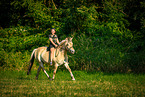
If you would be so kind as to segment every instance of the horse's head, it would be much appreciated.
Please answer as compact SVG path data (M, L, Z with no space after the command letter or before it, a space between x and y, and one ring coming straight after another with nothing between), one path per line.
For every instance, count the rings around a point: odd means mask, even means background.
M75 52L74 47L73 49L73 44L72 39L74 38L68 37L70 38L66 38L66 45L65 43L66 47L66 51L67 49L70 53L74 54Z
M69 37L67 38L61 42L61 46L63 44L65 49L71 53L74 54L75 52L74 47L73 49L73 44L72 39L74 38Z

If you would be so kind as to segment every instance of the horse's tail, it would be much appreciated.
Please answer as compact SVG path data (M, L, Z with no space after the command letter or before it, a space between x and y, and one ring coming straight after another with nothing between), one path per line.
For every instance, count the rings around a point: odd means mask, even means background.
M33 65L35 56L34 57L35 51L37 49L34 49L31 55L30 63L27 74L28 76L30 72Z

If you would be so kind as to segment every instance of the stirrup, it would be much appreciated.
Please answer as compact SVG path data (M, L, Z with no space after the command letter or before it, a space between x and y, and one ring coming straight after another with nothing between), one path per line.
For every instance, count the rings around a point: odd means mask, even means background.
M52 65L52 62L50 62L50 65Z

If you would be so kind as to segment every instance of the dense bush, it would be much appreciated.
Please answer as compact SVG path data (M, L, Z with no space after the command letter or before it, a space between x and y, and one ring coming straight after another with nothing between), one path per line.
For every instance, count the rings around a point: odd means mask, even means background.
M117 1L105 0L94 1L92 0L87 1L85 0L62 0L58 1L54 0L42 0L44 1L36 0L12 0L8 3L2 0L3 4L1 10L7 10L1 12L4 13L0 16L2 21L0 27L0 68L13 70L14 69L21 70L25 69L27 65L24 65L29 61L30 55L33 49L42 46L49 46L48 36L51 28L55 28L60 41L65 38L69 36L74 36L73 43L74 41L74 47L77 52L73 55L69 55L70 63L71 68L78 70L85 70L89 71L96 70L106 72L145 72L145 59L144 55L145 43L144 37L145 33L144 18L144 3L142 0L138 1L137 0L133 1L128 0L124 1L116 0ZM10 19L6 20L5 16ZM9 11L7 7L11 7ZM6 7L3 6L6 5Z
M14 51L14 52L19 51L31 50L32 48L36 48L36 47L48 45L47 41L48 39L48 35L40 34L43 33L39 30L34 29L30 28L20 27L15 27L17 28L12 28L1 30L2 34L1 35L2 37L0 39L2 45L1 46L5 51L9 52Z
M84 35L79 36L75 39L74 40L74 47L76 51L76 53L75 55L71 55L70 60L72 62L69 62L74 64L74 66L72 66L75 70L75 68L77 69L86 70L90 71L95 70L107 72L127 72L128 70L127 66L124 64L125 60L124 60L126 53L121 51L122 49L119 48L119 45L117 45L113 44L112 40L108 38L109 39L103 40L104 39L99 39L99 36L97 40L93 40L91 37L87 37L83 34Z
M144 72L144 61L145 57L143 56L144 54L144 50L143 50L139 52L133 50L135 50L134 45L129 44L129 42L125 43L121 41L132 40L132 36L131 33L126 36L126 34L121 34L119 30L116 30L112 31L113 29L109 27L114 27L111 25L107 25L105 28L102 24L99 28L94 36L87 36L84 32L80 35L76 34L72 35L74 36L73 41L76 52L74 55L69 54L69 60L71 68L75 70L83 70L92 71L94 70L106 72L129 72L133 71L138 72ZM42 46L48 46L48 38L46 33L42 33L38 31L39 32L34 34L30 34L35 29L31 29L33 30L26 31L26 34L21 36L16 36L14 33L14 36L10 36L9 38L5 37L6 38L0 38L1 40L1 50L0 54L1 58L0 57L1 65L0 64L1 68L6 69L13 70L17 69L18 70L26 70L30 57L31 53L33 49ZM9 33L13 33L13 30L12 30L4 29L9 32L8 35L10 35ZM63 36L61 36L60 40L67 38L64 34ZM20 34L23 31L19 31ZM17 28L13 28L11 29L15 29Z

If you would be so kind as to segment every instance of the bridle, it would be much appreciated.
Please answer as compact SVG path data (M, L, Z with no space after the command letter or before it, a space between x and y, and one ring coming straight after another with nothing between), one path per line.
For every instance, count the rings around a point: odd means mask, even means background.
M69 51L70 53L74 53L75 51L73 48L72 50L73 46L69 47L69 43L68 45L69 42L65 40L66 41L62 42L63 43L56 48L56 49L59 48L63 50ZM62 45L63 45L63 46L62 47ZM58 54L57 53L57 55L58 55Z

